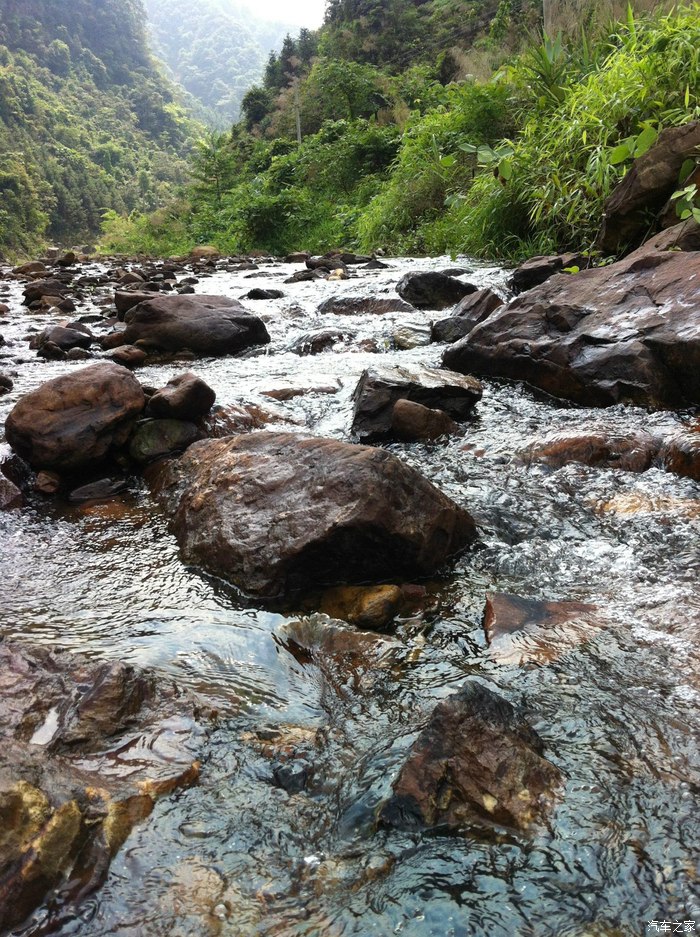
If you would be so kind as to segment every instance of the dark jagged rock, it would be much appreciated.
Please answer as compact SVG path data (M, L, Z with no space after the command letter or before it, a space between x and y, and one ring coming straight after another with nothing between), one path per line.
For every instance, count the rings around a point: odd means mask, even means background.
M34 467L71 470L102 461L112 449L126 442L134 420L144 408L145 400L140 384L126 369L110 363L99 363L54 379L21 398L7 417L5 428L7 440L16 452Z
M123 322L125 313L142 302L152 299L152 293L141 290L134 290L132 291L116 291L114 300L118 315L119 320Z
M473 378L444 370L394 365L374 367L363 372L354 394L354 410L352 431L359 439L371 441L383 438L391 434L394 405L399 400L409 400L429 408L442 410L455 420L465 420L482 396L483 386Z
M382 315L394 312L415 312L414 307L398 298L387 298L372 296L365 297L351 296L336 296L327 299L318 306L318 312L323 315L329 314L336 315L363 315L367 314Z
M436 271L407 273L397 284L396 290L401 298L416 308L440 310L455 305L466 296L477 291L477 287Z
M432 340L436 342L443 342L452 343L464 337L478 324L486 319L498 308L503 305L503 300L491 289L487 288L467 296L459 302L450 316L434 323L432 327Z
M24 303L27 305L46 296L64 297L69 288L68 284L59 279L53 278L51 279L35 280L28 284L24 290Z
M475 681L469 681L460 690L437 705L426 727L413 745L393 787L393 795L380 810L380 822L399 828L442 827L457 830L474 823L494 823L524 829L545 816L561 780L560 771L543 757L544 746L540 738L508 701Z
M557 255L537 256L530 258L513 271L508 281L508 285L514 292L519 293L529 290L544 283L555 274L562 272L565 268L578 267L582 269L588 265L588 258L578 253L567 253Z
M87 329L70 327L54 326L46 329L33 340L33 347L41 348L49 342L64 351L68 351L73 348L89 349L95 339Z
M659 459L665 469L678 475L700 481L700 422L695 427L676 434L664 442L659 453Z
M23 503L23 498L21 490L11 481L3 475L0 475L0 511L6 511L21 507Z
M7 393L13 389L14 384L11 378L7 375L0 373L0 395Z
M376 581L393 576L427 575L474 539L475 527L471 517L416 472L388 452L326 439L286 433L261 433L196 443L178 460L169 466L161 495L172 518L172 525L186 560L225 576L247 593L263 596L276 596L298 589L342 582Z
M269 335L262 321L248 312L237 300L228 297L201 295L158 295L141 302L125 314L126 329L123 334L123 344L135 344L146 348L172 352L186 350L203 355L225 355L234 354L254 345L269 343Z
M146 410L147 415L160 418L195 421L207 414L215 403L216 393L207 383L192 372L187 372L171 379L166 385L150 397Z
M281 290L273 289L253 288L246 294L246 298L250 300L271 300L283 298L285 294Z
M330 349L335 345L348 339L348 333L338 330L330 329L326 329L315 332L305 334L300 337L289 347L289 351L299 355L316 355Z
M72 490L69 494L68 499L70 503L81 503L95 501L111 500L123 492L128 488L128 484L126 480L122 478L105 478L81 486Z
M669 127L663 130L654 145L642 156L634 160L632 166L605 202L603 222L596 247L605 254L616 254L625 249L633 248L640 244L649 229L650 224L679 186L679 173L686 158L695 158L700 142L700 121L695 120L678 127Z
M447 349L443 358L445 366L459 372L525 381L553 395L589 406L604 406L624 402L659 408L676 408L700 403L700 318L697 314L700 297L700 252L651 251L644 248L619 263L570 276L560 274L496 311L461 340Z

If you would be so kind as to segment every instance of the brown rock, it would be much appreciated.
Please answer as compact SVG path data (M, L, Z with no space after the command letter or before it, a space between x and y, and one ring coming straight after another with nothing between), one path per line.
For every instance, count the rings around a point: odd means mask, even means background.
M133 345L120 344L109 350L108 357L117 364L126 368L132 369L141 366L146 362L148 355L144 350ZM121 341L123 337L121 333L113 333ZM105 340L112 337L108 335ZM103 340L103 348L105 346Z
M126 312L140 303L151 299L153 295L151 292L133 290L131 291L116 291L114 300L118 315L119 320L123 322Z
M398 298L385 298L373 296L364 297L352 296L338 296L329 298L320 304L317 311L322 315L382 315L395 312L415 312L414 307Z
M131 309L125 315L126 329L123 335L124 344L137 344L142 347L174 352L186 349L201 355L231 355L253 345L269 343L270 338L261 320L247 312L237 300L226 297L201 295L154 295Z
M340 586L327 590L323 595L319 604L319 610L330 617L342 620L354 625L372 630L380 630L386 628L404 607L404 594L398 585L380 585L378 586Z
M576 267L582 269L588 266L589 259L578 253L567 253L557 255L537 256L530 258L514 270L508 281L508 285L515 293L520 293L542 284L554 275L567 268Z
M43 274L46 273L46 267L41 261L32 261L20 265L13 268L12 273L18 275Z
M190 250L190 257L194 262L205 260L216 260L220 259L221 255L219 251L216 247L209 245L199 245Z
M57 473L49 471L39 471L36 476L33 486L35 491L47 495L52 495L58 492L61 487L62 483L61 477Z
M8 416L5 425L6 438L15 451L35 467L71 470L101 461L114 449L126 441L134 421L146 403L141 386L129 371L115 364L100 363L67 374L47 382L20 399Z
M210 438L222 438L248 432L254 429L261 428L265 423L247 409L236 405L221 406L216 405L201 423L204 434Z
M620 402L659 408L676 408L700 403L700 317L696 314L700 299L700 252L642 252L610 266L583 271L574 276L560 274L509 303L473 329L468 336L447 349L443 358L445 366L461 372L525 381L557 397L569 399L587 406L606 406Z
M155 417L185 420L196 420L205 415L210 411L216 400L216 392L200 378L192 372L187 372L171 379L164 388L159 389L150 399L147 408L147 414Z
M445 435L453 434L460 431L460 427L445 411L438 409L430 409L416 402L404 399L400 399L395 403L392 411L391 424L392 435L403 441L410 441L433 440Z
M465 420L482 397L482 385L473 378L445 370L431 369L418 366L406 367L396 365L379 366L364 370L354 394L354 409L352 432L361 440L371 441L387 437L392 432L392 419L395 403L400 400L408 400L432 409L442 410L455 420Z
M603 224L595 246L605 254L616 254L639 244L649 229L649 218L659 212L678 186L678 179L682 164L689 157L694 158L700 145L700 121L695 120L678 127L669 127L662 131L656 142L645 154L634 161L630 169L605 202Z
M618 435L603 431L582 431L574 434L558 433L533 443L522 455L527 462L541 462L556 468L573 462L577 462L593 467L617 468L623 471L644 472L650 467L658 451L659 441L647 433L638 433L630 436Z
M307 252L298 252L289 254L285 258L285 263L304 263L312 256Z
M665 441L659 452L659 458L665 469L678 475L700 481L700 421L694 426L687 430L676 434Z
M401 298L416 308L441 310L455 305L468 295L477 291L478 287L438 272L431 271L408 273L403 276L397 285L396 290Z
M181 458L169 466L166 487L161 495L172 517L172 525L186 560L225 576L247 593L262 596L282 595L292 590L342 582L355 582L429 574L477 536L472 518L416 472L388 452L320 438L287 433L260 433L194 443Z
M462 828L469 824L487 822L524 829L545 815L561 782L560 771L543 757L543 743L534 730L525 723L511 704L476 681L469 681L460 690L437 705L426 727L412 747L393 787L393 795L381 809L380 820L386 825L402 828L431 827Z

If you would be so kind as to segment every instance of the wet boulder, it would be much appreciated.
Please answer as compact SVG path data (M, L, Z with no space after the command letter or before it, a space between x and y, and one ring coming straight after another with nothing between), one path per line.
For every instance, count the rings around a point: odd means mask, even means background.
M14 383L11 377L8 375L0 373L0 396L11 391L13 389Z
M625 249L633 248L639 245L649 230L650 219L661 211L679 185L679 173L684 162L690 158L695 160L700 142L700 121L695 120L678 127L669 127L663 130L654 144L645 154L635 160L628 171L605 202L603 222L596 246L603 254L616 254Z
M143 348L174 352L188 350L201 355L231 355L255 345L268 343L270 338L263 322L251 314L235 299L219 296L197 295L156 295L132 308L125 314L126 329L123 334L123 344L136 344Z
M384 825L407 829L438 827L458 830L470 824L494 823L524 830L546 815L562 778L558 769L545 758L543 741L506 699L473 680L436 706L426 726L412 747L393 787L393 794L380 810L379 819Z
M588 259L578 253L564 253L564 254L537 256L530 258L514 270L508 281L508 286L517 294L528 290L545 282L555 274L574 267L581 269L588 264Z
M370 296L335 296L324 300L317 309L321 315L383 315L396 312L414 312L414 307L401 299L397 298Z
M391 430L393 437L406 442L432 440L459 432L460 427L444 410L428 408L411 400L399 399L394 405L391 416Z
M332 349L335 345L345 341L351 336L348 332L335 329L324 329L302 335L289 346L289 351L302 356L319 354L325 351Z
M444 366L459 372L524 381L552 395L588 406L606 406L619 403L673 409L700 403L700 318L697 314L700 297L700 252L642 250L615 264L582 272L574 276L559 274L496 311L443 354Z
M69 285L62 280L54 278L49 279L35 280L28 284L24 290L24 304L28 305L45 297L53 297L64 298L69 289Z
M433 342L441 342L452 343L464 337L478 324L486 319L493 312L503 304L503 300L492 290L487 288L467 296L459 302L449 317L433 322L431 337Z
M282 290L275 289L252 288L244 297L250 300L271 300L283 298L285 294Z
M23 502L23 498L21 490L11 481L2 475L0 475L0 511L8 511L22 506Z
M20 399L8 416L5 425L6 438L14 450L34 467L70 470L84 467L105 459L111 451L125 443L135 419L144 408L145 400L141 387L130 371L111 363L99 363L61 376L45 383Z
M35 347L40 349L49 342L63 351L68 351L74 348L89 349L95 338L86 327L66 327L57 325L44 330L34 339Z
M354 394L354 409L352 432L361 440L371 441L391 436L394 406L398 400L409 400L431 409L441 410L457 421L466 419L482 396L482 385L474 378L443 370L426 368L419 366L407 367L396 365L379 366L364 370Z
M428 575L476 538L475 524L469 515L414 470L386 451L315 437L286 433L263 432L235 437L197 442L169 467L160 493L186 560L227 578L246 593L269 597L340 582L370 582L397 576Z
M196 420L204 416L210 411L216 400L216 393L206 382L190 371L173 378L162 388L152 395L148 402L146 412L148 416L181 420Z
M141 290L124 291L115 291L114 300L118 315L119 320L123 321L126 313L140 303L152 299L152 292Z
M396 290L401 298L416 308L438 310L450 307L455 305L466 296L477 291L477 287L473 285L435 271L406 273L397 284Z
M432 339L432 329L429 322L414 319L404 321L392 332L392 340L396 348L403 350L408 350L430 344Z
M106 356L117 364L130 369L138 367L146 363L148 356L144 350L133 345L118 344L116 347L108 348ZM121 333L112 333L117 340L121 341Z

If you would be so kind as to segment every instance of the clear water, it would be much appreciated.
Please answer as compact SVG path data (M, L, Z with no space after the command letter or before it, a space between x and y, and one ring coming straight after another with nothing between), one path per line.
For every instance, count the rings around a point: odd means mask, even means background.
M134 831L114 861L106 883L58 933L65 935L192 935L320 937L399 934L408 937L647 934L652 920L700 921L699 697L700 649L700 485L655 469L639 475L572 464L557 470L524 463L517 454L549 432L588 429L673 432L684 416L617 407L602 411L558 405L520 386L489 384L465 435L435 444L389 447L473 513L481 529L481 545L430 582L426 611L402 622L394 639L366 647L354 660L292 655L284 636L300 616L262 610L223 582L182 564L164 518L140 482L112 507L38 503L0 516L0 633L7 637L151 667L212 703L220 713L203 747L201 783L159 802L152 816ZM407 269L451 267L449 259L391 261L393 268L337 283L279 284L295 267L269 265L266 279L222 272L202 280L196 291L238 296L255 285L283 288L285 299L246 304L265 318L273 341L262 355L144 368L138 378L158 386L188 367L216 389L219 403L256 402L288 421L287 427L346 439L351 395L362 369L380 361L439 364L440 346L391 351L391 335L407 314L321 317L315 309L330 294L388 295ZM467 830L460 836L375 831L374 814L435 702L474 675L523 708L567 780L549 825L526 834ZM553 633L554 659L519 665L486 646L481 623L486 590L594 603L603 624L581 642ZM21 337L57 317L31 315L19 305L19 285L0 282L0 300L12 305L0 331L10 343L0 350L0 370L12 373L16 388L0 400L1 419L24 392L78 364L36 360ZM258 736L271 727L296 742L313 771L307 790L290 795L273 782L274 758ZM331 325L357 333L350 347L302 358L284 350L301 334ZM262 393L291 383L312 390L281 403ZM502 289L503 271L486 267L465 278ZM364 338L376 340L378 354L356 350ZM428 322L436 314L418 313L409 317ZM23 933L35 933L42 913ZM78 312L93 312L89 297ZM336 384L337 393L312 391Z

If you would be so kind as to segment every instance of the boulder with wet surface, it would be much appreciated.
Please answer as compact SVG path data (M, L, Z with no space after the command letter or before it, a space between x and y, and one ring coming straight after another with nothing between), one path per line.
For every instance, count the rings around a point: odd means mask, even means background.
M407 400L434 411L442 411L452 420L466 420L482 395L482 385L474 378L445 370L427 368L420 366L378 365L363 372L354 394L354 410L351 432L362 441L374 441L392 436L395 404L399 401ZM410 438L431 438L432 433L428 429L429 424L438 425L434 419L425 421L426 435L422 437L420 433L408 434ZM403 414L404 418L398 417L399 427L407 426L408 414ZM453 429L445 421L438 435ZM418 416L413 414L414 425Z
M397 284L396 290L401 298L416 308L421 309L441 310L455 305L466 296L477 291L477 287L472 284L466 283L453 277L434 271L406 273Z
M661 251L643 247L621 262L571 275L560 273L491 314L463 339L447 349L443 357L444 366L463 373L524 381L554 396L589 406L607 406L618 403L672 409L700 404L700 317L696 314L700 301L700 251Z
M145 406L145 398L140 384L128 370L112 363L100 363L65 374L46 383L22 397L8 415L5 425L6 438L14 450L33 467L72 471L98 463L126 442L134 422Z
M476 538L475 524L467 511L457 505L414 470L386 451L300 434L264 432L196 443L169 466L160 493L186 561L224 576L246 593L262 597L277 597L297 590L341 583L375 582L398 576L411 577L430 574Z
M524 830L546 817L562 779L559 769L544 757L544 743L511 703L495 692L475 680L470 680L458 691L438 704L412 748L393 785L393 794L380 809L379 820L383 825L405 829L441 827L454 831L466 830L470 825L497 824Z

